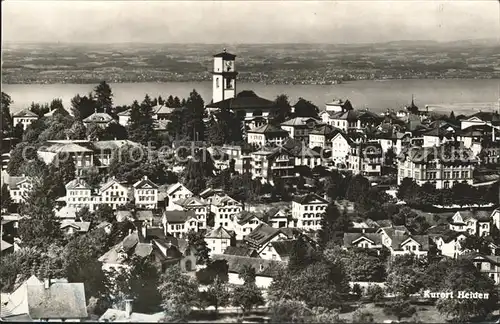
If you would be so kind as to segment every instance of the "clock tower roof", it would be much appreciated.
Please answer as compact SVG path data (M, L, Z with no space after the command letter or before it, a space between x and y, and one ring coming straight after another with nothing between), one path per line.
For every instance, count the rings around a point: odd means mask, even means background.
M224 49L223 52L219 53L214 55L214 57L221 57L225 60L234 60L236 57L236 55L229 53Z

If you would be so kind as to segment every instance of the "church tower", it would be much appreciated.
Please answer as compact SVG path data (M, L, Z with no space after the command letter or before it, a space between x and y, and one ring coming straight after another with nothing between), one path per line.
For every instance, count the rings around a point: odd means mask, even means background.
M238 73L235 70L235 61L236 55L228 53L225 48L221 53L214 55L213 78L213 103L216 103L226 99L234 98L236 93L236 77Z

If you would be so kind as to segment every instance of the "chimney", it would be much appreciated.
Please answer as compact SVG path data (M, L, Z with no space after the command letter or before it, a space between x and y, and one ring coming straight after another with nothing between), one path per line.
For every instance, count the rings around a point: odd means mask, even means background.
M133 308L133 304L132 306L133 299L126 299L125 302L125 307L126 317L129 318L130 318Z
M147 180L149 178L146 176L147 175L143 176L143 180Z
M51 284L50 280L51 282L50 278L45 278L44 281L44 287L45 289L49 289L50 287L50 282Z

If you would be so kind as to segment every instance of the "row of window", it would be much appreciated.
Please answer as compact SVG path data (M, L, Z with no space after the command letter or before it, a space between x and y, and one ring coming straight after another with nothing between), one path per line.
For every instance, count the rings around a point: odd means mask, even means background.
M313 206L309 206L305 205L304 208L305 211L319 211L326 210L326 205Z

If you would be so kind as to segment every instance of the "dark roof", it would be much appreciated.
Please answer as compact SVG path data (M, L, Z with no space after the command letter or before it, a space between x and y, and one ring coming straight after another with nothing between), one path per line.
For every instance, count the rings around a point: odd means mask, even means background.
M328 125L322 125L317 127L311 131L310 130L309 134L318 135L324 135L329 137L330 138L331 138L341 131L340 129L333 126L326 124Z
M381 235L376 233L344 233L343 244L346 247L351 247L353 242L358 240L363 237L373 242L373 244L377 245L381 245L382 244Z
M248 130L247 133L253 133L272 134L279 134L288 135L288 132L280 127L270 124L266 124L251 130Z
M285 270L286 262L256 258L240 256L233 255L219 254L215 254L211 256L213 260L226 260L228 264L228 271L234 273L240 273L241 269L245 266L250 266L254 268L257 276L273 277Z
M281 233L280 229L277 229L263 223L263 224L258 225L252 232L244 237L244 241L248 242L249 243L253 246L261 246L272 238Z
M308 194L301 196L295 196L293 197L293 201L298 203L301 204L306 204L312 202L310 201L318 200L321 202L319 203L328 204L328 201L323 198L320 196L314 193L310 193L312 194Z
M229 255L240 256L250 257L256 253L257 252L253 249L248 247L240 246L228 246L224 252L225 255Z
M220 101L215 103L209 104L205 107L211 108L228 109L264 109L277 108L274 102L264 98L254 95L249 96L245 95L242 96L238 94L235 98L231 98Z
M89 315L87 313L84 287L84 283L54 283L47 289L42 285L27 285L27 295L30 318L37 319L72 319L85 318Z
M196 217L195 212L192 210L183 211L181 210L173 210L171 211L166 211L165 210L164 215L169 223L182 223L186 222L189 218Z
M224 51L214 55L213 57L221 57L225 60L234 60L236 57L236 55L226 52L226 50L224 50Z

